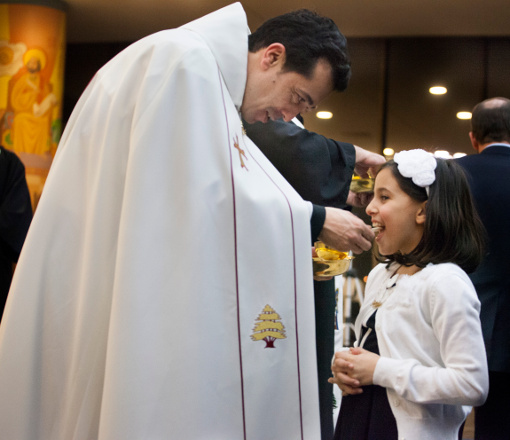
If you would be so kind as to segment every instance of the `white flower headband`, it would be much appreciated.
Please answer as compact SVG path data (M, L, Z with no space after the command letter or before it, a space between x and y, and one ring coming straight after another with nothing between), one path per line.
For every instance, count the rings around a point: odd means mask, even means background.
M411 178L414 184L425 189L428 197L429 193L429 187L435 180L435 171L437 164L434 155L421 149L415 149L413 150L402 151L394 154L394 162L397 164L398 170L403 177Z

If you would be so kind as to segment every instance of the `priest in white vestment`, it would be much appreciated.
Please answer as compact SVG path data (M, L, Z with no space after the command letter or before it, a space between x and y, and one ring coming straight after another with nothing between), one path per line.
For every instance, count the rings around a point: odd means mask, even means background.
M286 47L280 42L248 50L248 26L243 8L237 3L176 29L163 31L134 43L101 69L81 97L67 125L18 265L0 329L0 438L8 440L320 440L316 371L309 208L243 132L239 112L250 122L292 117L313 107L331 91L343 87L338 75L348 77L349 68L340 55L346 46L340 31L336 63L322 56L308 75L285 70Z

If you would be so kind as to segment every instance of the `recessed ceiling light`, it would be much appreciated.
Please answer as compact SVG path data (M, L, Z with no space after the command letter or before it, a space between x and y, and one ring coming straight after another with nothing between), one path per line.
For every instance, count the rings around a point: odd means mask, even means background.
M447 89L445 87L441 86L434 86L428 89L431 94L438 95L446 94L447 93Z
M383 155L387 157L392 156L393 156L395 152L394 153L394 149L387 147L388 148L384 148L383 153Z
M330 119L333 117L333 113L329 111L319 111L316 113L316 117L320 119Z
M457 152L453 154L453 158L458 158L466 156L468 154L461 152Z
M457 118L463 120L467 120L471 119L471 112L463 111L461 111L456 114Z
M439 158L448 159L452 157L450 153L448 151L444 150L438 150L434 152L434 156Z

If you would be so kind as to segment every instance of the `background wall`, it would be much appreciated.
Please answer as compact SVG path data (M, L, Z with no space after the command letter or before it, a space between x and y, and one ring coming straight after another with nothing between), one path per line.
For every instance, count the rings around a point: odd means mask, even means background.
M334 114L333 120L318 120L313 113L303 115L307 128L333 138L354 143L372 151L381 152L384 147L391 147L396 151L409 148L424 148L430 150L445 149L453 152L472 153L468 137L469 122L456 119L456 112L463 110L471 110L476 103L488 97L499 96L510 97L510 82L508 76L510 69L510 38L433 37L409 38L348 38L353 74L348 90L340 94L336 93L321 104L319 110L331 110ZM82 92L96 71L111 58L130 43L126 42L110 43L92 43L68 44L65 73L64 124ZM429 86L443 84L448 90L447 94L439 96L432 95L428 92Z

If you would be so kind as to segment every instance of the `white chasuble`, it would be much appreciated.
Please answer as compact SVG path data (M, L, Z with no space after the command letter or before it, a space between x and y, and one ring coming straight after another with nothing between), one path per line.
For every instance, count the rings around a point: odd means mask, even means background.
M21 256L0 329L0 438L8 440L318 440L320 436L315 345L309 213L306 204L243 133L238 112L246 82L248 28L244 11L237 3L185 26L146 37L119 54L96 74L78 103L68 123Z

